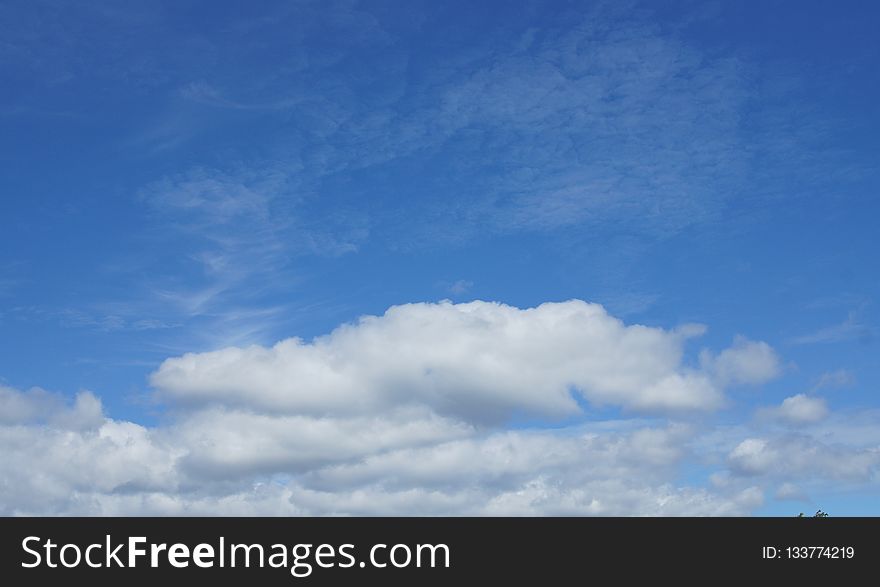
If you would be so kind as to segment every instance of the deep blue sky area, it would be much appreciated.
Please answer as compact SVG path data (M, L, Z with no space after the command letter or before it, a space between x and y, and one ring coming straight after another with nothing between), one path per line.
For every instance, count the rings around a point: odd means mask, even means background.
M581 410L565 426L642 417L695 430L670 483L716 491L747 477L764 492L750 513L781 515L818 505L833 514L878 514L878 436L839 435L837 423L874 414L879 407L878 259L880 95L880 6L871 2L248 2L102 2L11 1L0 4L0 385L19 392L38 387L67 401L86 389L99 397L106 417L160 431L178 409L150 378L168 359L230 347L269 346L294 336L308 341L358 319L407 303L484 300L524 308L576 299L600 304L624 324L671 330L693 322L706 326L705 333L684 343L681 370L710 369L700 353L719 354L738 340L763 341L775 352L775 375L744 391L724 379L725 406L701 416L647 412L577 397ZM743 462L747 436L830 455L858 454L857 472L833 468L763 480L754 461ZM511 417L502 430L553 430L560 422L535 414ZM813 410L786 429L784 400L800 396Z

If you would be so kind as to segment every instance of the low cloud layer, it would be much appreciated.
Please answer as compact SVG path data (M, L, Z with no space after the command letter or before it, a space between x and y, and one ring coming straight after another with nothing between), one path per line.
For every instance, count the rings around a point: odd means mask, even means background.
M722 442L709 441L701 423L732 400L732 386L763 383L779 374L779 359L769 345L740 338L721 352L685 348L705 328L691 325L672 330L625 324L597 305L574 300L524 309L488 302L415 304L393 307L382 316L368 316L311 341L290 338L270 348L256 346L185 355L164 361L151 377L157 397L169 408L160 425L150 427L106 417L98 396L83 391L72 400L38 389L22 391L0 386L0 514L182 514L321 515L326 514L583 515L739 515L760 507L768 491L784 492L800 480L829 478L868 484L877 476L878 448L827 442L815 435L756 437L744 428ZM793 396L776 409L780 418L799 422L833 422L824 407L806 396ZM723 484L684 480L683 471L696 464L715 471ZM622 409L623 419L591 420L593 411ZM515 418L529 418L530 428L510 427Z

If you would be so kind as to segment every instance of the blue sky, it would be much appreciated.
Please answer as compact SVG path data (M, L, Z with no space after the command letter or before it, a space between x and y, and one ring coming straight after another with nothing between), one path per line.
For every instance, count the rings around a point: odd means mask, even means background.
M75 484L30 504L5 495L6 512L219 511L219 494L247 511L288 511L240 497L266 484L284 489L283 504L307 512L360 512L351 495L375 490L381 512L746 513L787 515L819 506L833 514L879 514L878 239L878 8L867 2L620 3L501 2L110 2L76 6L50 1L8 2L0 5L0 330L0 395L9 413L79 414L76 397L99 401L97 420L75 430L88 450L109 454L94 438L113 437L108 426L136 425L160 469L174 468L173 490L105 471L118 484ZM473 381L481 366L409 355L419 332L388 317L399 336L384 337L375 397L396 397L374 417L398 433L407 417L385 417L417 395L430 414L472 431L295 465L283 460L243 464L227 495L214 484L185 438L218 409L234 416L244 438L254 417L335 418L333 403L306 417L301 404L259 400L265 379L287 378L271 388L296 396L315 389L296 354L239 364L219 349L265 348L292 337L308 341L398 305L428 303L426 316L402 309L405 319L452 322L440 300L497 302L517 313L547 303L584 299L628 326L643 325L683 354L668 365L679 376L700 372L725 401L697 413L668 410L671 400L646 404L640 394L606 395L606 381L577 370L566 381L579 408L560 419L532 402L471 404L442 384L425 396L389 388L401 361L418 361L495 398L517 386ZM421 450L450 451L456 442L495 444L505 437L514 456L550 438L566 451L568 434L594 434L599 441L627 447L646 434L662 430L679 455L659 473L654 462L633 467L651 498L602 509L601 487L620 480L612 470L587 491L567 470L592 466L595 457L506 484L478 476L447 494L420 477L400 486L435 496L435 510L393 500L397 489L376 478L345 488L330 475ZM10 416L8 425L35 445L50 443L61 419ZM735 508L656 510L658 486ZM499 339L497 359L513 371L557 363ZM563 511L508 499L539 483L559 488ZM316 450L333 440L282 436L265 440L281 454ZM210 394L217 361L248 375L234 392ZM341 335L328 344L343 365L360 365L365 351ZM39 474L11 470L5 479L66 478L63 464ZM436 346L468 339L470 325L437 333ZM180 357L189 357L200 384L173 378ZM671 334L686 324L703 324L705 332L681 342ZM523 327L533 341L547 334L524 313ZM815 460L816 466L767 466L771 460ZM116 499L137 486L141 502ZM163 495L179 509L153 507ZM224 443L202 430L199 442Z

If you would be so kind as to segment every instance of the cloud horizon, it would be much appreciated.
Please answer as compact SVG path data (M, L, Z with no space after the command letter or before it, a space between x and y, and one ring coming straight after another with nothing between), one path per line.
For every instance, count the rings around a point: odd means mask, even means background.
M0 447L6 455L1 475L17 482L4 484L0 496L3 514L172 515L746 515L762 504L766 493L810 479L810 467L826 467L829 475L858 485L877 474L879 448L831 444L803 427L828 417L825 406L802 395L786 399L776 411L789 430L764 429L766 436L741 438L749 429L734 431L710 454L698 454L707 412L725 411L725 393L755 393L738 387L759 385L781 375L780 359L769 345L739 337L721 352L692 351L689 365L683 345L706 330L691 323L670 331L622 322L597 304L572 300L523 308L482 301L407 304L343 325L310 341L289 338L269 347L235 347L165 359L151 375L154 396L169 414L155 427L107 417L97 396L84 390L72 402L39 388L24 392L0 386ZM681 483L680 470L699 462L710 463L716 485ZM809 465L789 459L799 444L823 461ZM627 417L592 419L589 415L622 408ZM531 422L509 427L513 418Z

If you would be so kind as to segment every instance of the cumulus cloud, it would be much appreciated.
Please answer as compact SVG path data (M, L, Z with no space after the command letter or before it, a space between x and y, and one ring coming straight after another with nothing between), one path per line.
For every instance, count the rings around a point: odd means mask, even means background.
M119 422L107 420L99 428L91 430L65 430L57 427L32 425L0 426L0 444L4 457L0 462L0 515L28 513L39 514L100 513L99 503L103 496L140 493L152 491L173 494L180 490L175 466L180 449L161 444L156 432L130 422Z
M100 399L90 392L84 391L77 394L71 406L63 396L38 388L33 388L24 392L0 385L0 425L33 424L48 424L61 429L85 429L97 427L103 421L103 409Z
M318 467L365 458L371 455L402 447L415 447L467 436L473 433L472 427L462 422L443 418L425 410L409 409L398 410L381 416L319 417L292 415L275 416L244 411L211 408L189 414L164 432L176 445L188 447L188 451L180 464L180 470L197 478L235 479L245 475L283 473L289 474L306 472Z
M482 301L459 304L449 302L412 304L391 307L383 316L368 316L309 342L293 337L270 347L231 348L167 359L150 379L162 398L176 403L241 405L255 410L296 414L375 413L396 405L426 405L437 412L475 422L498 422L517 412L545 416L565 416L580 412L574 392L592 403L648 411L713 410L723 403L722 386L712 377L721 371L723 380L757 382L775 374L775 356L766 344L743 341L711 360L711 372L691 369L682 364L683 343L702 329L689 327L671 331L638 325L627 325L607 313L600 305L575 300L525 309Z
M824 399L803 394L798 394L784 399L780 406L759 410L759 416L774 418L783 422L796 425L813 424L821 421L828 416L829 411Z
M488 302L419 304L392 307L383 316L368 316L308 342L291 338L271 347L231 348L167 359L151 377L157 393L170 408L159 425L149 426L107 418L96 395L83 391L72 400L37 388L25 392L0 386L0 514L410 515L732 515L745 514L764 503L765 477L772 487L812 475L865 481L877 468L876 449L824 444L812 437L737 439L730 449L712 445L697 423L686 424L687 416L721 407L725 384L757 382L775 374L776 356L767 345L738 339L732 348L688 362L683 345L706 329L692 324L672 330L622 323L597 305L574 300L524 309ZM575 394L592 404L649 412L644 419L565 420L556 428L507 429L507 418L517 414L534 418L579 415L581 403ZM682 483L681 470L699 458L727 464L713 478L727 481L704 486ZM812 413L800 399L782 405L795 419Z
M732 346L724 350L716 356L705 350L701 355L701 363L704 369L713 375L715 379L725 385L730 384L742 384L755 385L764 383L778 376L781 369L777 354L767 343L751 341L741 336L737 336Z
M286 425L260 430L267 422L215 422L216 427L186 419L167 427L147 428L128 422L107 420L96 430L65 431L43 426L0 426L0 445L9 457L0 462L0 514L171 515L336 515L340 514L449 515L729 515L744 514L761 503L762 493L753 487L726 492L674 485L675 471L687 451L683 446L691 431L681 427L624 426L615 431L500 431L437 441L430 431L414 432L422 423L411 423L412 442L406 442L407 424L384 440L389 430L370 432L366 422L339 424L355 435L346 442L321 429L320 420L299 422L313 428L303 432Z

